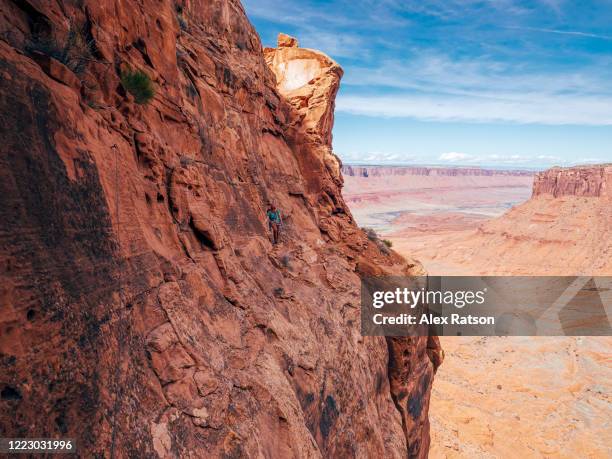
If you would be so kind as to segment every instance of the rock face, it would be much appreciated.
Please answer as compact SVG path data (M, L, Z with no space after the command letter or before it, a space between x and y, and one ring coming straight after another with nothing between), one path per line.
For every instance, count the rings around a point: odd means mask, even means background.
M339 164L331 150L333 103L342 70L323 54L298 48L293 40L282 39L282 48L265 53L240 4L236 0L178 1L19 2L0 1L0 25L0 197L0 436L5 437L75 437L82 456L119 457L426 457L429 443L428 405L432 378L441 356L436 339L361 338L359 331L359 274L418 273L421 268L392 252L384 253L358 229L340 194ZM150 76L156 93L149 105L138 105L120 81L121 73L136 68ZM271 200L281 209L285 222L281 245L271 246L264 213Z
M340 173L341 163L332 150L332 130L334 119L335 98L343 72L342 68L325 54L315 50L299 48L295 38L280 33L278 41L278 49L266 48L264 52L266 61L276 77L278 91L293 106L291 122L292 127L305 131L312 141L305 147L316 150L316 156L323 159L326 168L338 187L342 185L342 177ZM310 189L319 189L320 185L316 180L309 183ZM308 169L316 166L302 161L302 167ZM308 155L297 154L298 158L306 159Z
M278 46L279 48L284 47L298 47L298 43L297 39L288 35L283 33L279 33L278 38Z
M612 197L612 165L603 165L599 166L581 166L569 168L553 168L536 175L534 182L533 195L536 196L548 194L557 197L561 196L608 197Z

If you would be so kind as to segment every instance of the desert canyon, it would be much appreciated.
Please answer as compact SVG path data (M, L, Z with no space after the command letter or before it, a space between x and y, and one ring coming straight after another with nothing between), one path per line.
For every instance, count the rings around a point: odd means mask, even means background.
M612 165L552 169L538 173L467 168L386 167L344 165L345 197L359 223L376 229L382 237L390 239L395 249L419 259L431 275L612 275ZM432 443L430 458L590 457L607 459L612 453L612 399L612 337L440 337L446 357L436 376L431 403Z
M0 437L74 437L82 457L427 457L429 446L428 405L434 374L443 357L437 339L428 336L411 339L363 338L359 330L360 275L421 273L421 266L371 242L355 223L342 197L340 165L331 148L334 102L343 69L321 52L299 48L297 40L281 34L277 48L264 49L238 0L151 1L0 1L0 199ZM282 244L272 246L264 214L270 201L283 210L285 221ZM126 76L136 74L140 87L133 88Z
M360 336L360 276L423 274L426 268L431 274L521 273L610 274L611 166L531 172L464 169L342 167L332 148L333 106L344 70L323 52L301 48L295 38L280 34L277 47L264 49L239 0L81 1L0 0L0 428L0 437L73 437L83 457L413 457L610 457L610 339L585 338L445 338L446 361L437 337L400 338ZM145 105L126 86L123 76L136 69L150 78L154 96ZM280 245L271 245L265 212L271 202L283 210L285 225ZM393 242L397 253L370 239L358 226L371 226Z

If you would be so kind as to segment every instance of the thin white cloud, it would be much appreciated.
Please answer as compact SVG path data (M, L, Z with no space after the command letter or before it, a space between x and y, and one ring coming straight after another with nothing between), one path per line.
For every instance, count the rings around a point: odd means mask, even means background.
M493 11L509 15L519 16L528 13L528 9L523 7L518 1L512 0L431 0L424 1L420 0L414 1L398 0L388 0L383 3L388 7L392 7L398 11L426 15L445 20L452 20L459 17L470 16L475 20L482 11Z
M379 68L347 68L344 84L349 91L343 91L337 100L337 111L372 116L395 117L443 121L531 123L557 125L561 124L612 125L612 88L609 82L612 77L609 71L577 71L551 74L530 72L516 65L483 59L452 59L444 55L429 53L421 53L406 61L391 60L383 61Z
M520 98L515 96L513 100L471 97L461 97L445 95L418 95L384 96L339 96L336 103L336 111L341 112L369 116L398 117L432 121L452 121L485 123L492 122L504 122L553 125L612 125L612 97L601 98L593 97L580 97L549 95L525 94Z
M325 32L315 29L308 28L301 33L299 38L300 46L314 48L322 51L329 55L337 57L353 57L357 50L361 50L361 56L369 56L369 51L364 45L364 41L362 37L352 34L345 34L341 35Z
M596 158L582 158L575 162L578 164L599 164L610 163L610 159ZM612 158L612 154L611 153L610 158Z
M536 155L536 159L545 161L549 161L553 162L558 161L567 161L562 158L558 156L548 155L538 155L537 157Z
M347 152L340 154L340 156L344 162L353 163L358 162L382 164L397 164L407 162L418 162L420 159L412 155L390 152L373 151L369 152Z
M343 85L359 88L377 86L403 90L437 92L458 95L471 95L499 97L500 92L507 96L541 92L570 94L583 93L597 94L608 93L612 96L612 88L610 82L612 71L600 68L585 68L578 70L554 73L536 73L517 63L501 62L484 58L454 59L446 55L433 52L420 52L403 60L382 60L376 68L356 67L347 67Z
M437 156L420 156L412 154L393 153L381 151L377 152L359 152L341 153L340 155L344 163L349 164L393 164L397 165L404 164L425 165L430 164L446 165L450 167L459 166L468 166L489 167L494 166L525 168L551 167L555 165L566 166L579 164L602 163L607 162L600 158L592 158L572 160L553 155L496 154L474 154L454 151L443 153Z
M541 3L546 6L554 12L559 19L562 15L563 11L563 4L566 2L563 0L540 0Z
M447 152L449 153L444 153L440 155L438 159L441 161L446 162L455 162L468 161L472 160L475 156L467 154L456 152Z
M508 26L507 29L516 30L521 30L537 32L554 34L575 36L587 38L594 38L604 40L612 40L612 36L580 31L571 30L553 29L546 28L528 27Z
M568 161L556 156L546 155L529 156L516 154L507 155L499 154L477 155L456 152L442 153L438 158L438 162L452 164L495 164L509 166L529 166L553 164L563 164Z
M317 23L326 24L328 30L332 26L337 27L354 25L355 23L349 16L330 13L327 9L314 7L306 2L278 1L279 0L243 0L244 4L249 16L267 20L272 22L300 27L303 26L310 26Z

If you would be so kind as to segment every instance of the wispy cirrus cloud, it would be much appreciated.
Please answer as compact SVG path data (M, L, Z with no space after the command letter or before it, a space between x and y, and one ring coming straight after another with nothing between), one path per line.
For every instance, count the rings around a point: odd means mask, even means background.
M565 158L561 156L551 155L501 154L497 153L485 154L478 154L459 152L446 152L433 157L422 156L406 153L395 153L380 151L356 151L342 154L343 161L352 164L387 164L392 165L411 164L456 166L461 165L480 167L485 167L494 165L507 167L526 168L541 168L553 165L562 166L568 166L582 164L590 164L603 163L607 160L600 158Z
M348 89L339 96L337 103L337 111L370 116L401 117L433 121L500 122L550 124L612 125L612 73L609 69L598 72L587 69L571 69L565 72L535 73L519 65L487 59L454 59L442 54L421 53L406 61L385 61L377 68L348 69L345 84Z
M570 158L554 155L535 155L513 154L472 154L456 152L449 152L438 155L437 162L441 164L466 164L481 165L494 164L507 166L526 167L533 167L543 165L552 165L565 166L583 164L593 164L606 162L603 158L584 158L580 157Z
M376 164L396 164L409 162L413 163L423 160L417 156L403 153L376 151L370 151L366 152L362 151L355 151L351 152L345 152L342 156L343 161L350 163L362 162Z
M385 88L465 95L470 92L485 95L499 92L512 93L530 93L544 91L548 92L569 93L612 94L612 86L609 81L612 76L612 68L601 68L590 66L555 71L547 70L537 72L521 63L497 61L488 57L453 58L447 55L435 52L417 52L405 59L381 60L376 68L369 67L349 66L343 84L356 87L378 87L382 94Z
M612 40L612 35L605 35L594 33L581 31L571 30L553 29L533 27L519 26L508 26L504 28L511 30L520 30L532 32L546 33L562 35L566 35L585 38L594 38L604 40Z
M472 160L475 156L464 153L456 152L447 152L449 153L444 153L439 156L438 160L445 162L460 162L468 160Z
M603 98L595 97L567 97L533 94L525 94L519 98L515 95L510 95L506 98L474 97L462 97L418 94L418 95L384 96L367 96L349 95L341 96L337 99L336 108L339 112L378 117L396 117L430 121L490 123L495 122L525 123L552 125L571 125L608 126L612 125L612 97Z
M504 155L502 154L488 154L482 155L454 152L442 153L437 159L441 163L456 164L472 164L476 165L487 164L495 164L511 166L526 166L553 163L563 165L569 161L558 156L544 155L533 155L529 156L517 154Z

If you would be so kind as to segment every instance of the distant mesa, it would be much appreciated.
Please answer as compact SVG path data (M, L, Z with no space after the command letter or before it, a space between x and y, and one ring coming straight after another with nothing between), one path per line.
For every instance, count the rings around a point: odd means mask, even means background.
M601 197L612 197L612 164L605 164L601 165L579 166L568 168L564 168L556 167L537 174L534 180L533 192L533 196L545 195L547 194L555 197L566 196Z
M442 167L422 166L390 166L368 165L343 165L342 170L343 175L353 177L366 177L399 176L408 175L431 176L517 176L530 177L535 175L536 171L524 170L490 169L475 167Z

